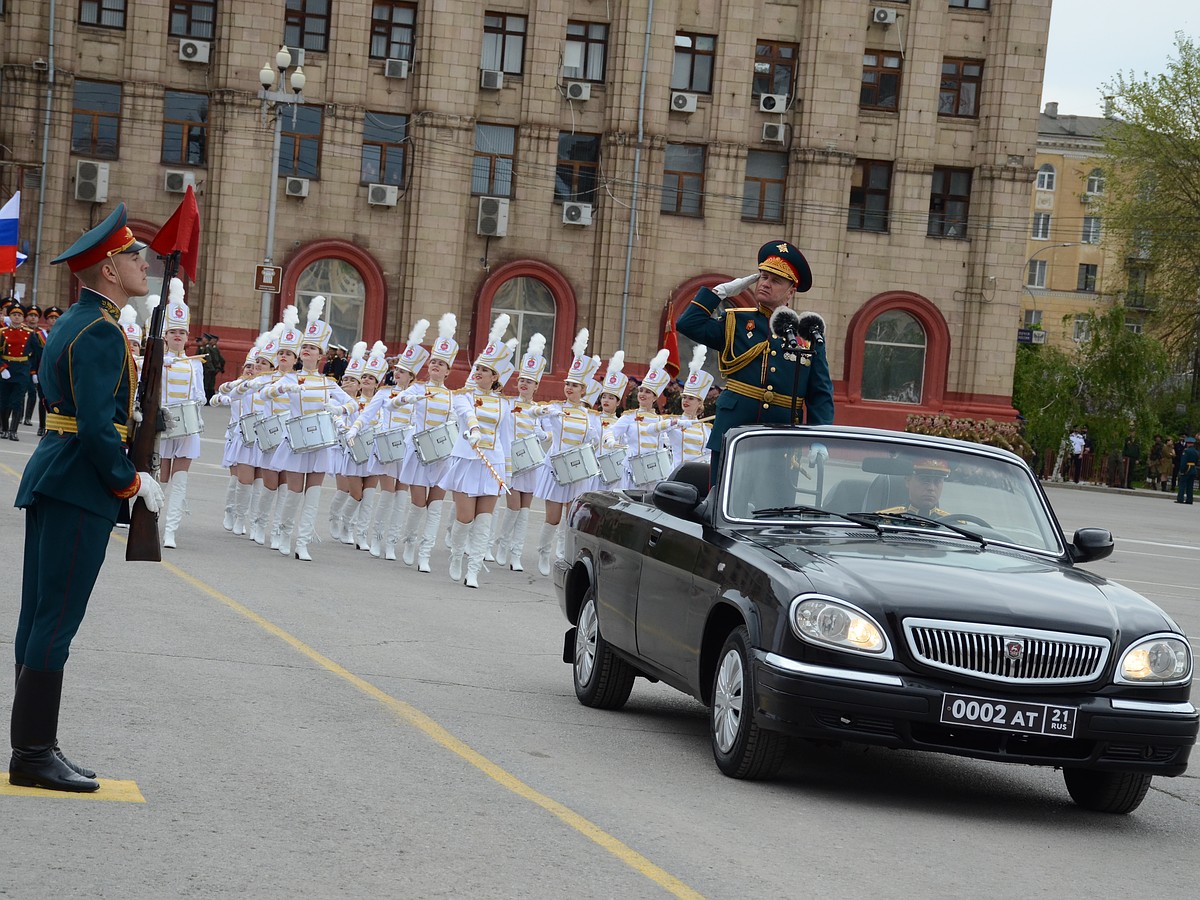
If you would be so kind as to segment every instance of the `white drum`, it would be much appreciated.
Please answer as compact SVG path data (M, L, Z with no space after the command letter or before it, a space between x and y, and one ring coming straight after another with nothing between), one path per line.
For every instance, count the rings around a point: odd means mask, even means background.
M256 439L256 432L255 427L258 420L256 415L250 414L239 418L236 424L244 444L248 446L253 444Z
M451 420L441 425L416 433L413 437L416 453L421 463L427 465L449 457L459 436L459 429L456 420Z
M377 459L385 465L403 460L412 430L408 428L400 428L378 433L374 436L374 449Z
M286 425L288 440L293 452L298 453L312 452L336 446L339 441L332 415L325 410L289 419Z
M197 434L203 430L203 423L200 413L201 404L197 401L184 401L177 404L166 405L161 408L164 416L166 429L163 434L163 438L179 438Z
M511 447L511 461L513 477L522 474L541 465L545 457L545 451L537 436L532 435L521 439L514 440Z
M616 448L605 453L598 455L596 459L601 480L607 484L612 484L621 480L623 473L623 468L626 457L626 450L622 448Z
M555 479L559 484L564 486L582 481L597 475L599 471L595 454L591 445L585 444L550 456L550 462Z
M343 441L344 446L351 460L356 464L360 465L366 462L371 454L375 439L375 431L373 427L365 427L352 439Z
M668 478L672 468L672 458L669 450L661 449L630 457L629 462L634 483L639 485L652 483Z
M273 415L256 420L254 424L254 431L260 450L266 452L274 449L282 442L286 429L286 419L281 415Z

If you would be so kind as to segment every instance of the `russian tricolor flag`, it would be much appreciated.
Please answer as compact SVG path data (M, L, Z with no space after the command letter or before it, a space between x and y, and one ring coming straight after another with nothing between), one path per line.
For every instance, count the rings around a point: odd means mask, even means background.
M0 210L0 273L14 273L19 264L18 245L18 231L20 200L19 190L12 197Z

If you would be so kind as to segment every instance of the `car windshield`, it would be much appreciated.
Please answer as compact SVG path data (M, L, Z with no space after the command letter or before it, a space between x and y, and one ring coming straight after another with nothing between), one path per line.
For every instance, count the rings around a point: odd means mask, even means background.
M992 543L1009 544L1042 552L1061 553L1058 532L1027 465L956 447L923 441L919 436L888 438L884 435L822 436L817 440L804 431L778 431L741 434L731 442L722 497L722 517L733 522L774 523L799 528L829 525L856 527L846 517L859 518L863 525L885 532L908 531Z

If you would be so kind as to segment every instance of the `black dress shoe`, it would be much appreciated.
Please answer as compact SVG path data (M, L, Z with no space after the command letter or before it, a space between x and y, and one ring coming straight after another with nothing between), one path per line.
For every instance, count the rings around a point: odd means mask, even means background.
M88 768L77 764L67 758L61 749L56 743L53 749L54 754L73 771L85 778L92 779L96 779L96 773Z
M22 423L26 426L31 426L32 424L31 419L27 418Z
M19 441L16 431L9 431L9 441Z
M40 426L37 432L37 436L43 436L46 434L46 430L45 426Z
M9 783L15 786L26 787L39 787L58 791L84 793L97 791L100 786L97 781L84 777L71 768L54 752L53 747L37 750L24 750L14 749L9 765Z

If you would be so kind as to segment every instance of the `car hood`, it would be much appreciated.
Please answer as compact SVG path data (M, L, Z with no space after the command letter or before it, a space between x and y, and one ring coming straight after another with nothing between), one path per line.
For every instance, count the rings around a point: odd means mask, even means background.
M761 533L749 539L795 568L795 592L815 591L848 601L879 617L923 617L1021 626L1117 638L1123 634L1128 638L1163 630L1179 631L1169 617L1143 596L1089 572L1055 560L963 542L891 535L884 538L813 540L780 533Z

